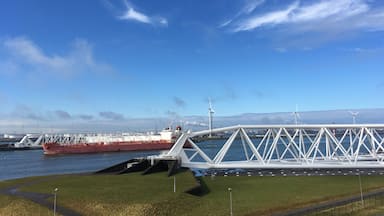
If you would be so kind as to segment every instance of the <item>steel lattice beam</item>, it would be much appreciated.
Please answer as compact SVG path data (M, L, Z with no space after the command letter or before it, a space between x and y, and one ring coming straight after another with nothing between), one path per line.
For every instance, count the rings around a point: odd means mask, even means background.
M195 132L184 133L169 152L158 157L163 158L172 158L181 160L181 165L185 167L198 168L378 168L376 167L384 168L384 124L370 124L362 125L348 124L344 125L338 124L332 124L330 125L242 125ZM195 137L200 137L207 136L211 133L216 134L223 133L227 134L227 139L222 141L222 146L218 146L218 150L214 155L208 153L203 144L199 145L193 141ZM231 152L231 149L236 147L238 144L238 148L236 152ZM228 157L238 157L243 159L225 159ZM185 148L186 141L189 143L189 147Z

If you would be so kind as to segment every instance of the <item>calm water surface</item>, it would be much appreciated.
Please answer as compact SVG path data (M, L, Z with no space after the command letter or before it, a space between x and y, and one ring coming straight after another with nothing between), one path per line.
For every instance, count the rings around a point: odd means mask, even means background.
M45 156L42 150L27 150L23 151L0 151L0 180L12 179L33 176L56 174L58 174L88 172L93 172L132 158L141 157L157 154L159 154L159 151L131 152L102 153L96 154L63 155L53 156Z

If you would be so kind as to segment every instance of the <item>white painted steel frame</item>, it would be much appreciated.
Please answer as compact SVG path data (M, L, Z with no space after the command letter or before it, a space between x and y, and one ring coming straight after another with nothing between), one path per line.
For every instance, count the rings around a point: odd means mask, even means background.
M41 135L34 135L28 134L24 136L19 142L15 142L14 145L16 148L31 147L37 147L41 145L40 143L41 143L44 137Z
M194 137L206 136L210 134L210 130L195 132L184 133L178 140L170 151L158 157L170 159L168 158L180 159L182 167L199 168L384 168L384 124L366 124L362 125L348 124L331 124L329 125L242 125L213 129L211 134L226 133L232 133L219 150L213 157L209 157L208 154L193 141ZM234 161L224 160L229 153L236 139L240 139L241 146L243 150L245 160L240 160ZM258 139L252 139L249 137L257 135ZM201 160L195 160L198 155ZM254 131L258 131L256 135Z

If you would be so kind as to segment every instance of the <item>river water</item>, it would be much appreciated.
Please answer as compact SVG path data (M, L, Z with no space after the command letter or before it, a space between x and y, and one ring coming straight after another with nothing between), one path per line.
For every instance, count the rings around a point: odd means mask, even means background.
M89 154L69 155L47 156L44 155L42 150L27 150L23 151L0 151L0 180L12 179L33 176L37 176L55 174L75 173L88 172L93 172L133 158L142 157L159 154L159 151L131 152L121 152L107 153Z
M56 174L78 173L85 172L93 172L133 158L144 157L151 155L158 155L161 151L146 151L124 152L100 153L94 154L50 155L48 156L43 154L43 150L22 150L18 151L0 151L0 180L3 180L19 178L31 176L36 176ZM211 158L215 155L223 144L224 140L212 140L198 143L198 144ZM237 155L240 148L236 147L233 151L229 153L229 157L233 160L239 157L233 157Z

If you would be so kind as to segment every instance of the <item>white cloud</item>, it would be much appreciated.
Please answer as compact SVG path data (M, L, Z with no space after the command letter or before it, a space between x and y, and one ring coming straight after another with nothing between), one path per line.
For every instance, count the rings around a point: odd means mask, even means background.
M6 60L0 63L1 69L6 69L14 73L22 70L20 66L26 67L33 72L54 73L60 75L70 75L86 71L105 72L109 72L113 69L108 65L96 62L93 56L92 46L84 39L77 39L73 42L71 50L66 55L48 54L33 41L25 37L15 37L11 38L5 39L1 45L0 49L4 49L7 56Z
M294 12L288 21L293 22L304 22L314 20L324 19L330 17L334 19L341 19L360 14L365 12L369 10L369 6L365 3L361 1L345 0L333 1L327 0L329 1L324 1L314 4L297 8L297 11Z
M247 15L253 12L254 10L265 2L265 0L247 0L245 4L241 10L232 18L225 21L221 24L218 26L221 28L227 26L232 23L235 19L243 15Z
M4 45L15 57L19 57L21 58L28 63L40 65L44 65L49 67L56 68L64 67L67 63L65 59L63 57L57 56L54 55L50 57L44 54L44 52L35 44L31 41L25 38L17 37L18 38L13 38L6 40L5 39Z
M253 12L254 10L265 2L265 0L248 0L243 8L240 12L240 14L249 14Z
M134 20L136 21L150 24L151 23L150 18L146 15L136 11L132 8L128 8L124 15L119 18L123 19L127 19Z
M164 25L168 25L168 23L167 19L163 18L164 17L159 17L158 19L161 24Z
M167 26L168 24L168 20L163 17L150 16L138 11L135 9L134 8L130 2L126 1L125 2L126 10L123 15L117 17L120 19L125 20L130 20L139 22L147 24L158 25Z
M287 6L285 9L280 9L256 15L253 12L251 15L244 17L244 16L232 21L230 27L235 32L254 30L263 27L268 27L273 28L282 25L286 25L285 27L295 30L304 31L326 31L339 29L339 31L352 30L384 30L384 9L380 8L372 9L371 1L365 0L323 0L308 4L306 1L296 1Z
M356 28L360 28L365 29L369 31L383 31L384 29L384 8L379 8L381 9L375 9L373 10L362 19L361 18L357 19L354 25Z
M239 24L239 26L233 31L242 31L251 30L260 27L264 25L273 25L283 23L288 21L290 13L297 8L299 4L298 2L294 2L294 3L290 5L287 9L278 11L271 12L261 16L257 16L249 19L247 19Z
M219 25L220 28L224 27L232 23L233 19L230 19L223 22L223 23Z

